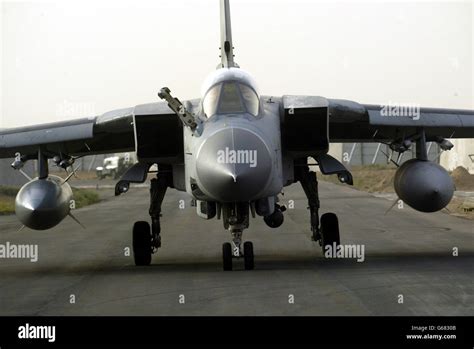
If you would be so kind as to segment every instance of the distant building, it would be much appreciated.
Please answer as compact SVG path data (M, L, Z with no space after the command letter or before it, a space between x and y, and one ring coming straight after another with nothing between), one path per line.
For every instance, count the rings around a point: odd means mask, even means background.
M441 156L441 165L450 171L455 169L456 167L461 166L465 168L472 174L474 174L474 139L451 139L450 141L454 144L454 148L450 151L443 152Z
M376 164L386 164L390 162L385 154L390 155L391 151L387 145L378 143L331 143L329 153L334 157L349 167L352 166ZM439 148L437 144L433 143L428 143L429 151L428 157L431 160L439 163ZM407 151L402 155L400 163L412 158L416 157L415 150L415 146L412 149ZM398 153L394 153L392 158L395 162L397 159Z
M330 145L330 154L349 167L351 166L377 164L387 164L387 158L382 152L386 154L390 154L389 146L377 143L334 143ZM454 144L454 148L449 151L444 151L440 153L440 149L436 143L428 143L429 150L429 159L438 163L449 171L453 170L459 166L466 168L472 174L474 174L474 139L451 139L450 141ZM410 150L405 152L402 157L402 162L415 157L415 146ZM396 152L393 159L396 160L397 154Z
M20 186L28 182L28 179L19 172L10 167L14 159L0 159L0 185L15 186ZM34 162L29 162L21 169L31 177L34 177Z

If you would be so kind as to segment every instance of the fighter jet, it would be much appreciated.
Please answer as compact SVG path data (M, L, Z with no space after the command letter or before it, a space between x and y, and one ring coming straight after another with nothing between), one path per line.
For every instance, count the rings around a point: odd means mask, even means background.
M14 158L13 168L19 171L28 160L37 161L38 175L22 187L16 198L16 215L25 227L37 230L46 230L55 226L71 213L72 190L66 180L49 174L48 159L63 169L71 168L79 157L97 154L136 151L138 162L125 173L116 184L115 195L125 194L133 183L145 182L152 166L157 165L156 177L150 181L150 222L140 221L133 225L133 248L135 265L150 265L152 256L161 246L161 207L167 188L185 191L196 201L197 215L205 219L217 218L231 234L231 241L222 245L223 270L232 270L234 258L243 258L246 270L254 269L253 244L249 241L243 242L243 231L249 227L250 218L262 217L268 227L277 228L283 224L285 207L278 202L284 187L299 181L307 197L312 238L323 247L340 243L338 219L334 213L319 214L320 205L316 173L309 169L308 158L314 159L322 175L336 174L341 182L353 185L352 175L343 164L328 154L329 142L377 142L389 145L390 149L399 154L416 147L416 158L405 162L397 169L394 186L399 198L416 210L424 212L437 212L450 203L455 186L446 170L427 158L427 142L435 142L445 151L454 147L447 138L469 138L474 136L474 111L467 110L421 108L417 117L403 114L391 117L384 106L362 104L352 101L312 96L292 95L274 96L262 95L251 75L239 67L234 58L229 1L220 0L220 63L203 83L200 98L181 102L164 86L157 95L164 101L111 111L99 116L0 131L0 158Z

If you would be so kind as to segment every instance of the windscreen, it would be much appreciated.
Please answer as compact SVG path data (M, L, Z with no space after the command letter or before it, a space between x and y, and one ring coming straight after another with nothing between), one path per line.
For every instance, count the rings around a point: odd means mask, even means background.
M259 100L256 94L253 89L246 85L240 84L239 84L241 92L245 105L247 111L254 116L257 116L259 109Z
M211 117L212 115L216 114L217 110L221 84L218 84L213 87L207 92L205 97L203 101L203 110L205 114L207 117Z
M259 100L257 95L252 88L246 85L235 82L225 82L214 86L207 92L203 102L203 109L206 116L209 117L215 114L231 114L248 112L254 116L258 116L259 106Z
M238 113L245 112L245 108L242 102L240 94L238 85L233 82L227 82L223 84L223 85L219 108L218 107L218 112L222 114L229 113Z

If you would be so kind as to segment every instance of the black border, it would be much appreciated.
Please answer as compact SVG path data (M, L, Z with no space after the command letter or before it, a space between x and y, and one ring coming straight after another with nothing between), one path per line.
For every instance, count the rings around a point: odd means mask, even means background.
M141 317L77 317L0 317L0 349L20 347L88 347L92 344L97 345L120 344L120 347L135 347L139 344L147 343L157 345L164 343L196 345L216 343L222 346L245 346L258 343L288 345L292 348L298 343L312 343L311 348L336 348L345 347L350 348L371 345L382 348L474 348L474 317L381 317L377 316L367 317ZM26 324L35 325L56 325L56 342L48 343L46 339L18 339L18 327ZM431 326L456 326L456 331L432 331L431 334L456 334L456 339L434 340L426 339L408 340L406 334L421 334L411 330L412 326Z

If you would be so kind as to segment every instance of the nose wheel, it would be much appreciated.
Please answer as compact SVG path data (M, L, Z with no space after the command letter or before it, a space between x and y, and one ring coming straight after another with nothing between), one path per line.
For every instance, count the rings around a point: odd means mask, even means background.
M224 243L223 246L223 270L226 271L232 271L233 266L232 259L233 258L232 251L232 247L230 243Z
M243 244L243 254L240 250L240 247L236 247L232 248L232 243L224 243L222 248L223 252L223 271L233 271L233 258L239 259L243 257L244 261L244 266L245 270L254 270L254 259L253 242L248 241Z
M248 203L239 203L235 204L227 204L222 207L224 228L230 232L232 237L232 243L223 243L223 271L231 271L233 268L233 259L237 259L244 258L244 266L245 270L254 270L254 259L253 244L248 241L242 244L242 237L244 229L248 228L249 224L249 207Z
M244 243L244 262L245 270L253 270L254 268L254 260L253 243L249 241L248 241Z

